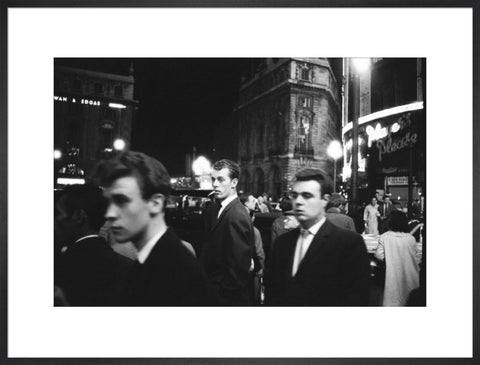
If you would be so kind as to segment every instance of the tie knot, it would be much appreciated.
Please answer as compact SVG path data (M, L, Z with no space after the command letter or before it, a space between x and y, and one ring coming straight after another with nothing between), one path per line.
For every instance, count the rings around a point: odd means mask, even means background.
M308 235L310 234L310 231L306 229L301 228L301 236L305 238L309 236Z

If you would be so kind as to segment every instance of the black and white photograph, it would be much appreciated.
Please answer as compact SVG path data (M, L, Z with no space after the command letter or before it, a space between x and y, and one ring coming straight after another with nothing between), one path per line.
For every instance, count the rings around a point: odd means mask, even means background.
M320 306L426 306L426 255L425 222L426 182L425 107L426 63L425 58L317 58L119 59L55 59L54 79L55 249L55 305L89 306L106 305L182 306L186 305L255 306L259 305Z
M478 204L478 124L478 7L392 7L384 2L331 8L323 4L286 4L263 2L253 6L215 1L200 5L140 1L135 5L86 2L60 8L62 1L35 6L2 4L0 72L2 132L1 236L3 319L1 351L6 360L91 363L285 363L423 363L449 358L453 361L479 356L476 341L478 290L477 208Z

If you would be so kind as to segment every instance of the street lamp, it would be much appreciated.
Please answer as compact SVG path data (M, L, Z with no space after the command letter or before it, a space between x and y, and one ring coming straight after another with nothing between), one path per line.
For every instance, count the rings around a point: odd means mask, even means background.
M336 169L337 159L341 157L342 155L342 146L340 142L336 140L333 140L329 145L327 149L327 153L334 161L333 185L333 192L336 192Z
M192 169L195 175L200 177L199 178L200 189L211 189L212 185L210 175L212 168L210 161L204 156L199 156L192 164Z
M124 149L125 147L125 141L122 139L117 139L113 142L113 146L115 150L120 151Z
M366 73L370 66L371 61L370 58L356 58L352 59L348 59L348 69L352 82L352 96L353 100L352 121L352 138L353 142L352 149L351 176L350 180L351 184L352 201L356 206L357 202L358 167L358 153L359 149L358 142L358 120L360 116L360 97L361 93L360 88L360 75Z

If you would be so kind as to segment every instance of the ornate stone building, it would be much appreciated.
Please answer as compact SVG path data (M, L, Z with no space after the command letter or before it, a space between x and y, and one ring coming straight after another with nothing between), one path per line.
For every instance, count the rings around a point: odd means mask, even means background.
M75 171L70 169L72 174L83 171L85 175L88 175L98 160L110 157L114 152L114 140L123 140L125 150L129 148L130 143L131 129L137 103L134 99L134 84L133 69L130 70L130 75L120 75L60 66L56 65L54 69L54 137L55 149L61 151L61 158L55 161L55 173L68 174L69 167L75 166Z
M259 59L254 71L248 78L244 77L240 86L239 101L234 111L234 119L238 135L238 157L242 170L240 182L240 190L257 194L266 192L276 200L287 191L294 175L299 169L309 167L319 168L331 175L333 170L333 164L326 151L331 140L340 138L341 118L341 102L339 84L332 70L331 61L326 58L272 58Z

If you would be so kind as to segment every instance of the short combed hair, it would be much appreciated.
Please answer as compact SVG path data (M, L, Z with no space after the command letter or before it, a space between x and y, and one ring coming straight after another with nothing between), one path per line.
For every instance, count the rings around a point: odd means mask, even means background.
M408 221L407 215L403 212L399 210L395 210L391 212L390 218L388 223L388 227L391 231L396 232L402 232L407 233L411 230L409 230Z
M232 179L239 179L240 175L240 168L238 164L231 160L227 159L223 159L216 161L213 166L213 169L218 171L226 167L229 171L229 177Z
M310 181L316 181L320 184L321 188L320 192L322 196L326 194L331 194L331 181L329 177L322 170L316 169L307 168L300 171L296 173L295 178L295 182Z
M97 168L96 175L102 186L110 186L116 180L123 177L131 176L137 179L143 199L150 199L154 194L159 193L168 196L171 190L169 173L161 162L141 152L128 151L122 153L110 160L103 161Z
M107 201L103 196L103 192L101 188L91 183L87 183L83 185L70 185L66 186L59 201L62 205L68 215L71 217L75 211L82 210L84 211L88 218L89 227L98 230L101 228L105 221L105 217L104 217L107 205Z
M328 208L333 207L337 208L341 206L344 202L344 199L342 195L338 193L332 193L328 202L327 207Z
M284 197L281 201L279 205L282 212L284 212L291 211L293 207L292 206L292 202L290 197Z

